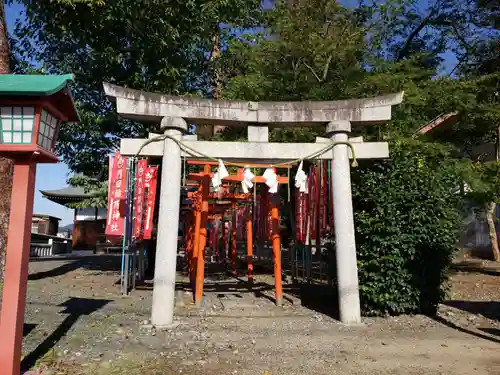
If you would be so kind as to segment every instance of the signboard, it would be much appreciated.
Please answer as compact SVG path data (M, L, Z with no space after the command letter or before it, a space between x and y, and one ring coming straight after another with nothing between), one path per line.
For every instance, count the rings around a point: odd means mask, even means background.
M110 164L111 168L109 173L110 175L108 189L108 213L105 234L110 237L114 237L123 236L124 232L125 201L127 165L128 158L122 157L119 152L116 152Z
M143 232L144 214L147 210L147 206L145 205L147 201L145 194L145 175L148 168L146 159L142 159L137 161L135 185L134 217L134 228L133 235L137 240L141 240L143 238L144 230Z
M154 211L155 205L157 185L158 173L158 166L151 166L146 169L146 172L144 178L144 182L145 196L147 201L144 214L144 230L143 239L151 239L152 232Z

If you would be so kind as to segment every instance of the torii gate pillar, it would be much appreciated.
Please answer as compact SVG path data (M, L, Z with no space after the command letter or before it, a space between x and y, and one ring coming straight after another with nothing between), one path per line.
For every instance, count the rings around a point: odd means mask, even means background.
M338 301L340 321L345 324L361 324L361 318L358 275L355 240L355 236L350 171L349 151L347 145L337 144L332 149L333 154L332 177L332 185L334 208L334 220L336 252L336 261L338 288ZM351 125L349 121L337 121L328 123L326 131L333 141L348 142L348 134L351 130Z
M181 187L181 177L182 171L181 150L178 144L167 137L164 141L160 196L155 267L151 324L157 327L170 327L173 323L176 275L177 248L180 204L179 194ZM165 134L180 141L182 136L187 130L187 123L183 118L175 117L164 117L161 122L161 128Z

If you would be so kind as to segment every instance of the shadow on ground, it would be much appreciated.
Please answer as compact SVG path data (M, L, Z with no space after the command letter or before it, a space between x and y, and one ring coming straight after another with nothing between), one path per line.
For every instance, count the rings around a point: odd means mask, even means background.
M473 261L463 261L458 263L453 264L452 268L454 271L463 272L476 273L488 275L493 276L500 276L500 267L490 267L486 266L486 267L477 261L471 262Z
M204 293L218 294L218 298L227 295L231 295L237 298L242 298L247 294L253 294L258 298L268 299L275 304L275 287L273 283L260 282L254 279L249 281L246 273L239 272L236 277L233 275L231 267L229 270L220 264L208 264L205 270L205 274ZM283 274L283 299L294 304L298 299L301 305L311 310L331 317L335 319L339 318L336 288L326 284L322 284L303 282L291 282L290 278ZM273 272L266 268L254 265L253 277L266 276L271 280L274 280ZM188 282L177 282L177 289L188 291L192 291L192 285ZM137 289L147 290L152 288L152 283L140 285ZM247 266L243 265L238 267L238 271Z
M480 328L480 330L487 333L491 335L498 336L500 337L500 329L496 328Z
M468 312L472 314L481 315L489 319L496 320L500 320L500 301L475 301L455 300L445 301L445 305L462 310Z
M444 303L447 306L455 308L472 314L481 315L492 320L500 320L500 302L494 301L475 301L451 300ZM500 343L500 338L494 337L495 336L500 336L500 330L495 328L485 328L473 329L460 326L441 316L434 316L433 319L440 323L464 333L483 339L497 343Z
M23 328L23 337L27 336L28 335L35 329L37 325L36 324L24 323Z
M468 257L476 260L480 259L483 260L493 260L493 250L492 252L491 246L482 246L484 247L479 247L465 250L465 252L468 256Z
M47 258L35 258L30 260L30 262L63 262L62 264L49 270L35 273L29 275L29 280L37 280L54 277L61 276L77 269L82 268L93 271L102 272L119 272L121 267L121 256L117 255L91 255L85 256L71 256Z
M434 316L433 319L440 323L445 325L458 331L486 340L496 343L500 343L500 339L495 337L488 335L494 333L488 331L491 329L480 329L484 332L489 334L484 334L480 332L475 330L462 327L440 316Z
M89 315L105 306L110 300L91 299L79 298L71 298L64 303L59 305L60 306L66 308L60 313L68 315L66 317L56 330L55 330L40 343L33 351L23 358L21 365L22 371L27 371L34 366L38 360L42 358L55 346L62 337L66 335L71 328L82 315ZM27 325L34 327L34 325Z

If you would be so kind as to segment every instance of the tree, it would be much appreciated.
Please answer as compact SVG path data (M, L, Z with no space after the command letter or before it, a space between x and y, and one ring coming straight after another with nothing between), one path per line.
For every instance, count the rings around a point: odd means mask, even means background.
M229 48L219 60L223 74L224 97L228 99L265 100L328 100L350 98L349 86L362 79L366 72L363 67L364 37L365 33L359 13L347 10L332 0L322 0L311 2L296 2L290 9L284 4L279 4L272 10L266 13L266 23L270 26L261 34L249 33L233 40ZM276 129L270 133L271 140L313 140L318 129ZM222 137L240 136L240 129L233 129L223 133Z
M83 121L75 127L62 129L59 151L72 170L103 177L103 162L120 137L141 136L155 129L151 125L119 120L102 94L101 83L107 81L129 87L178 95L222 96L228 99L264 100L333 100L377 95L405 90L405 102L395 108L390 124L353 131L368 140L383 139L391 142L395 159L360 166L352 177L360 199L356 200L357 234L359 245L365 310L372 313L396 313L432 310L442 297L441 288L456 238L459 195L454 193L463 175L464 161L451 145L464 153L475 145L491 138L498 123L498 77L489 69L496 64L490 46L496 46L486 23L495 15L496 7L480 1L434 0L422 7L420 2L409 0L374 1L349 10L333 0L280 1L270 10L262 11L258 1L229 0L147 1L120 0L90 5L77 2L63 6L49 0L35 2L24 0L27 8L28 25L17 24L17 55L34 57L51 72L74 72L78 81L75 91ZM430 139L410 140L413 131L439 114L457 110L461 115L451 131ZM270 139L284 141L312 141L322 128L272 129ZM456 54L457 63L448 76L440 76L444 52ZM225 129L217 138L236 139L242 136L242 129ZM476 167L477 186L491 178ZM432 274L416 271L425 264L433 264ZM263 32L243 30L258 25L264 26ZM487 196L492 190L476 188ZM406 278L398 284L398 273Z
M0 281L3 280L3 273L5 262L5 255L6 251L8 230L10 210L10 206L12 186L12 168L13 164L11 160L6 158L0 158L0 242ZM10 74L10 48L5 16L4 1L0 5L0 74Z
M476 50L476 55L469 59L469 64L466 71L475 76L487 74L491 77L489 88L489 95L487 95L486 100L491 106L491 124L495 128L493 132L496 149L495 152L495 158L496 162L482 166L483 172L483 176L486 175L488 183L489 200L486 204L486 214L490 233L490 237L494 260L500 262L500 252L496 230L497 212L496 208L500 198L500 192L498 189L500 182L500 172L499 168L500 156L500 69L500 5L498 2L485 0L477 0L477 7L483 11L479 13L480 24L488 26L498 31L494 36L482 42Z
M69 207L74 208L107 208L108 202L108 186L107 181L102 181L98 179L94 178L90 178L85 176L76 176L69 179L70 185L75 186L81 187L84 189L85 193L89 195L89 197L78 202L69 205Z
M460 120L454 128L438 135L439 140L454 142L471 160L470 173L465 177L473 191L468 195L484 213L489 227L493 258L499 262L500 254L496 230L496 204L499 194L498 187L497 164L500 159L500 72L499 68L500 44L500 24L498 1L479 0L464 3L460 1L450 5L456 9L456 14L448 13L448 19L457 21L451 24L454 30L459 30L457 45L461 45L462 53L458 56L458 62L454 70L459 78L467 83L461 88L469 93L469 99L464 107L460 108ZM474 152L478 147L487 144L494 145L487 154Z
M6 74L10 73L10 50L8 34L5 15L4 2L0 6L0 18L1 16L0 25L0 74Z
M0 281L3 280L3 273L5 262L5 255L7 243L11 196L13 164L11 160L6 158L0 158L0 252ZM11 54L11 49L5 15L5 0L0 3L0 74L10 74L12 70L21 73L26 72L28 66L15 54ZM77 2L73 0L58 0L58 3L64 6L75 7ZM87 0L83 2L86 6L103 5L103 0ZM14 40L13 47L18 47L17 40ZM16 49L16 51L23 51L23 49ZM11 4L11 1L6 2Z
M379 58L386 60L393 59L400 61L417 53L426 52L427 65L439 64L442 60L441 54L454 55L457 64L441 73L453 75L461 70L477 53L477 48L492 36L490 24L494 14L494 0L431 0L426 2L411 0L392 0L387 2L369 1L368 7L374 16L369 19L373 24L371 35L369 36L372 53ZM490 13L485 17L485 11L489 7Z
M475 201L483 206L489 229L491 246L494 260L500 262L500 251L496 229L497 215L497 204L500 200L499 182L500 174L499 166L500 158L500 66L500 6L498 2L489 0L477 0L475 4L477 8L475 19L477 25L494 30L489 37L482 40L476 44L474 54L468 55L467 65L462 68L463 74L467 77L472 77L482 83L480 92L482 100L488 107L487 118L482 119L490 130L484 140L495 144L494 161L479 162L472 166L476 174L476 181L472 194Z
M384 139L391 141L391 160L362 163L353 173L353 186L361 296L365 313L373 314L426 312L432 313L444 295L447 272L456 243L459 225L461 196L457 194L462 170L462 160L452 147L423 140L410 140L410 135L425 122L448 110L467 107L473 93L466 83L448 78L434 79L439 68L439 50L425 48L413 49L400 59L395 53L382 57L379 51L372 51L366 43L379 25L372 19L376 16L373 9L346 9L333 0L297 1L291 8L280 4L268 14L269 29L262 35L249 35L234 42L221 58L225 74L223 97L233 99L260 100L331 100L371 96L405 89L405 101L393 111L393 121L381 127L355 130L355 134L363 135L367 140ZM270 139L285 141L312 141L322 129L299 128L295 129L272 129ZM228 140L241 135L238 130L220 135Z
M364 311L368 314L434 313L446 294L446 282L460 227L462 198L458 190L462 167L454 149L442 145L418 140L399 139L390 141L391 159L368 164L363 162L352 174L356 229L356 238L361 299Z
M500 201L500 164L498 161L478 162L471 162L468 169L468 173L464 176L468 187L467 198L471 200L476 207L485 214L488 225L493 257L496 262L500 261L500 253L498 247L498 239L496 231L496 206Z
M408 58L412 59L416 52L426 52L425 64L429 67L436 66L440 60L439 53L455 54L457 62L448 73L454 76L453 80L442 79L426 83L438 102L430 104L432 108L440 108L445 113L452 110L460 113L458 121L452 128L433 132L430 138L443 142L451 142L462 151L463 155L471 158L470 173L465 176L469 184L476 186L477 191L468 197L474 199L486 216L490 231L490 235L494 258L499 259L499 252L496 231L496 199L497 190L495 174L491 172L491 158L500 157L499 134L500 124L498 59L500 44L498 2L486 0L468 1L456 1L438 0L430 2L423 9L419 2L400 2L401 7L375 7L386 21L383 26L375 29L376 56L403 61ZM423 122L430 112L415 103L410 103L414 109L411 114L411 119ZM489 155L477 154L473 151L478 147L487 143L496 144L497 151ZM478 178L477 182L472 182L471 178ZM441 89L449 86L445 93ZM450 90L453 85L456 89Z
M146 124L119 120L103 93L102 86L103 81L134 88L176 95L210 96L212 86L209 65L210 53L214 45L214 37L221 28L221 47L225 46L231 35L228 31L236 28L253 26L259 22L260 1L230 0L205 1L201 0L180 1L176 0L165 1L161 0L145 1L121 0L92 6L75 1L65 6L49 0L33 2L25 0L27 24L19 22L16 27L15 35L18 40L16 53L24 57L28 56L46 67L46 71L55 73L70 72L77 76L73 94L78 102L82 121L72 126L63 125L57 151L74 172L84 172L90 176L100 174L103 165L101 161L116 147L121 137L146 136L149 131L158 131L159 124Z

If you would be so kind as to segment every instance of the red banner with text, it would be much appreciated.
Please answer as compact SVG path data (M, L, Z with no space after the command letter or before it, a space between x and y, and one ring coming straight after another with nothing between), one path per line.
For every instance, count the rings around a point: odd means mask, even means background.
M152 234L153 220L156 199L156 195L158 175L158 166L151 166L146 169L144 177L144 186L146 201L146 205L144 215L144 230L143 239L151 239Z
M145 175L148 168L147 165L147 161L145 159L137 161L136 173L135 188L134 216L134 230L133 234L137 241L143 238L144 231L143 233L144 214L146 210L145 205L147 201L145 194Z
M124 234L125 203L127 163L128 159L126 157L122 157L119 152L116 152L110 164L111 168L110 173L108 189L108 201L107 220L105 234L109 237L117 237L125 235Z

